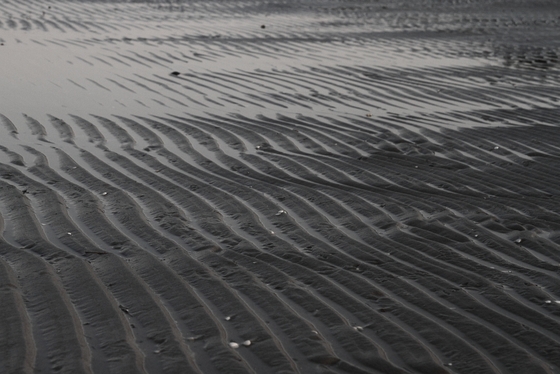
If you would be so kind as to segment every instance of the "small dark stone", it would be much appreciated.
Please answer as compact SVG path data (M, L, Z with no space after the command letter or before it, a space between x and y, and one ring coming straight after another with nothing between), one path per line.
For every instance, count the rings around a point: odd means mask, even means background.
M180 72L174 71L169 75L175 76L179 76L180 74Z
M261 29L265 29L267 27L265 25L261 25Z

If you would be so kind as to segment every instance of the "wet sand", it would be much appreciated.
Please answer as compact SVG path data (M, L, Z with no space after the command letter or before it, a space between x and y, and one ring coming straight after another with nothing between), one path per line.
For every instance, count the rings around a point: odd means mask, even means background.
M560 69L560 8L555 1L205 1L158 1L123 3L99 1L6 1L0 10L0 373L548 373L560 373Z

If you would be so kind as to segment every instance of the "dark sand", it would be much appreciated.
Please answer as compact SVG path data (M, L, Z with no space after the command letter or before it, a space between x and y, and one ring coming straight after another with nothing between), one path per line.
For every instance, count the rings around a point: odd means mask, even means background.
M424 0L334 1L31 1L1 0L0 17L0 373L462 373L560 373L560 4L556 1Z

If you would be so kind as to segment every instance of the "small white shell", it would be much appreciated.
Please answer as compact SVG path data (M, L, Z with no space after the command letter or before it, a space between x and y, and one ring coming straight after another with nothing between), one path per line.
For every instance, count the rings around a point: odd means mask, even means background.
M239 348L239 344L235 342L231 342L230 341L229 346L234 349L238 349Z
M246 347L248 347L253 343L249 340L244 341L242 344Z

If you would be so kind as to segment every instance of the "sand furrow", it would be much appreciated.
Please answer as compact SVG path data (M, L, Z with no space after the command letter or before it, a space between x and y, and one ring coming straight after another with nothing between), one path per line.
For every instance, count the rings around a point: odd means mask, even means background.
M5 259L12 248L2 242L1 247L0 274L2 285L2 305L0 311L2 318L2 325L1 329L4 345L0 348L2 356L0 369L4 372L9 373L31 373L34 366L36 351L31 330L31 325L22 296L21 290L15 277L16 274Z
M53 265L48 264L35 256L25 256L14 263L19 267L17 271L22 275L19 281L25 299L27 312L31 321L36 351L34 366L46 366L56 368L55 370L66 372L87 373L91 372L91 355L85 343L85 336L78 316L62 286L56 270ZM17 208L10 205L23 197L16 188L2 181L3 194L2 209L5 217L11 216L13 220L22 222L18 225L24 230L13 230L11 239L21 246L32 248L37 247L36 252L43 253L50 251L49 245L42 243L41 237L30 215L28 204L18 204ZM10 195L19 197L18 199L6 200ZM11 251L17 256L15 248Z

